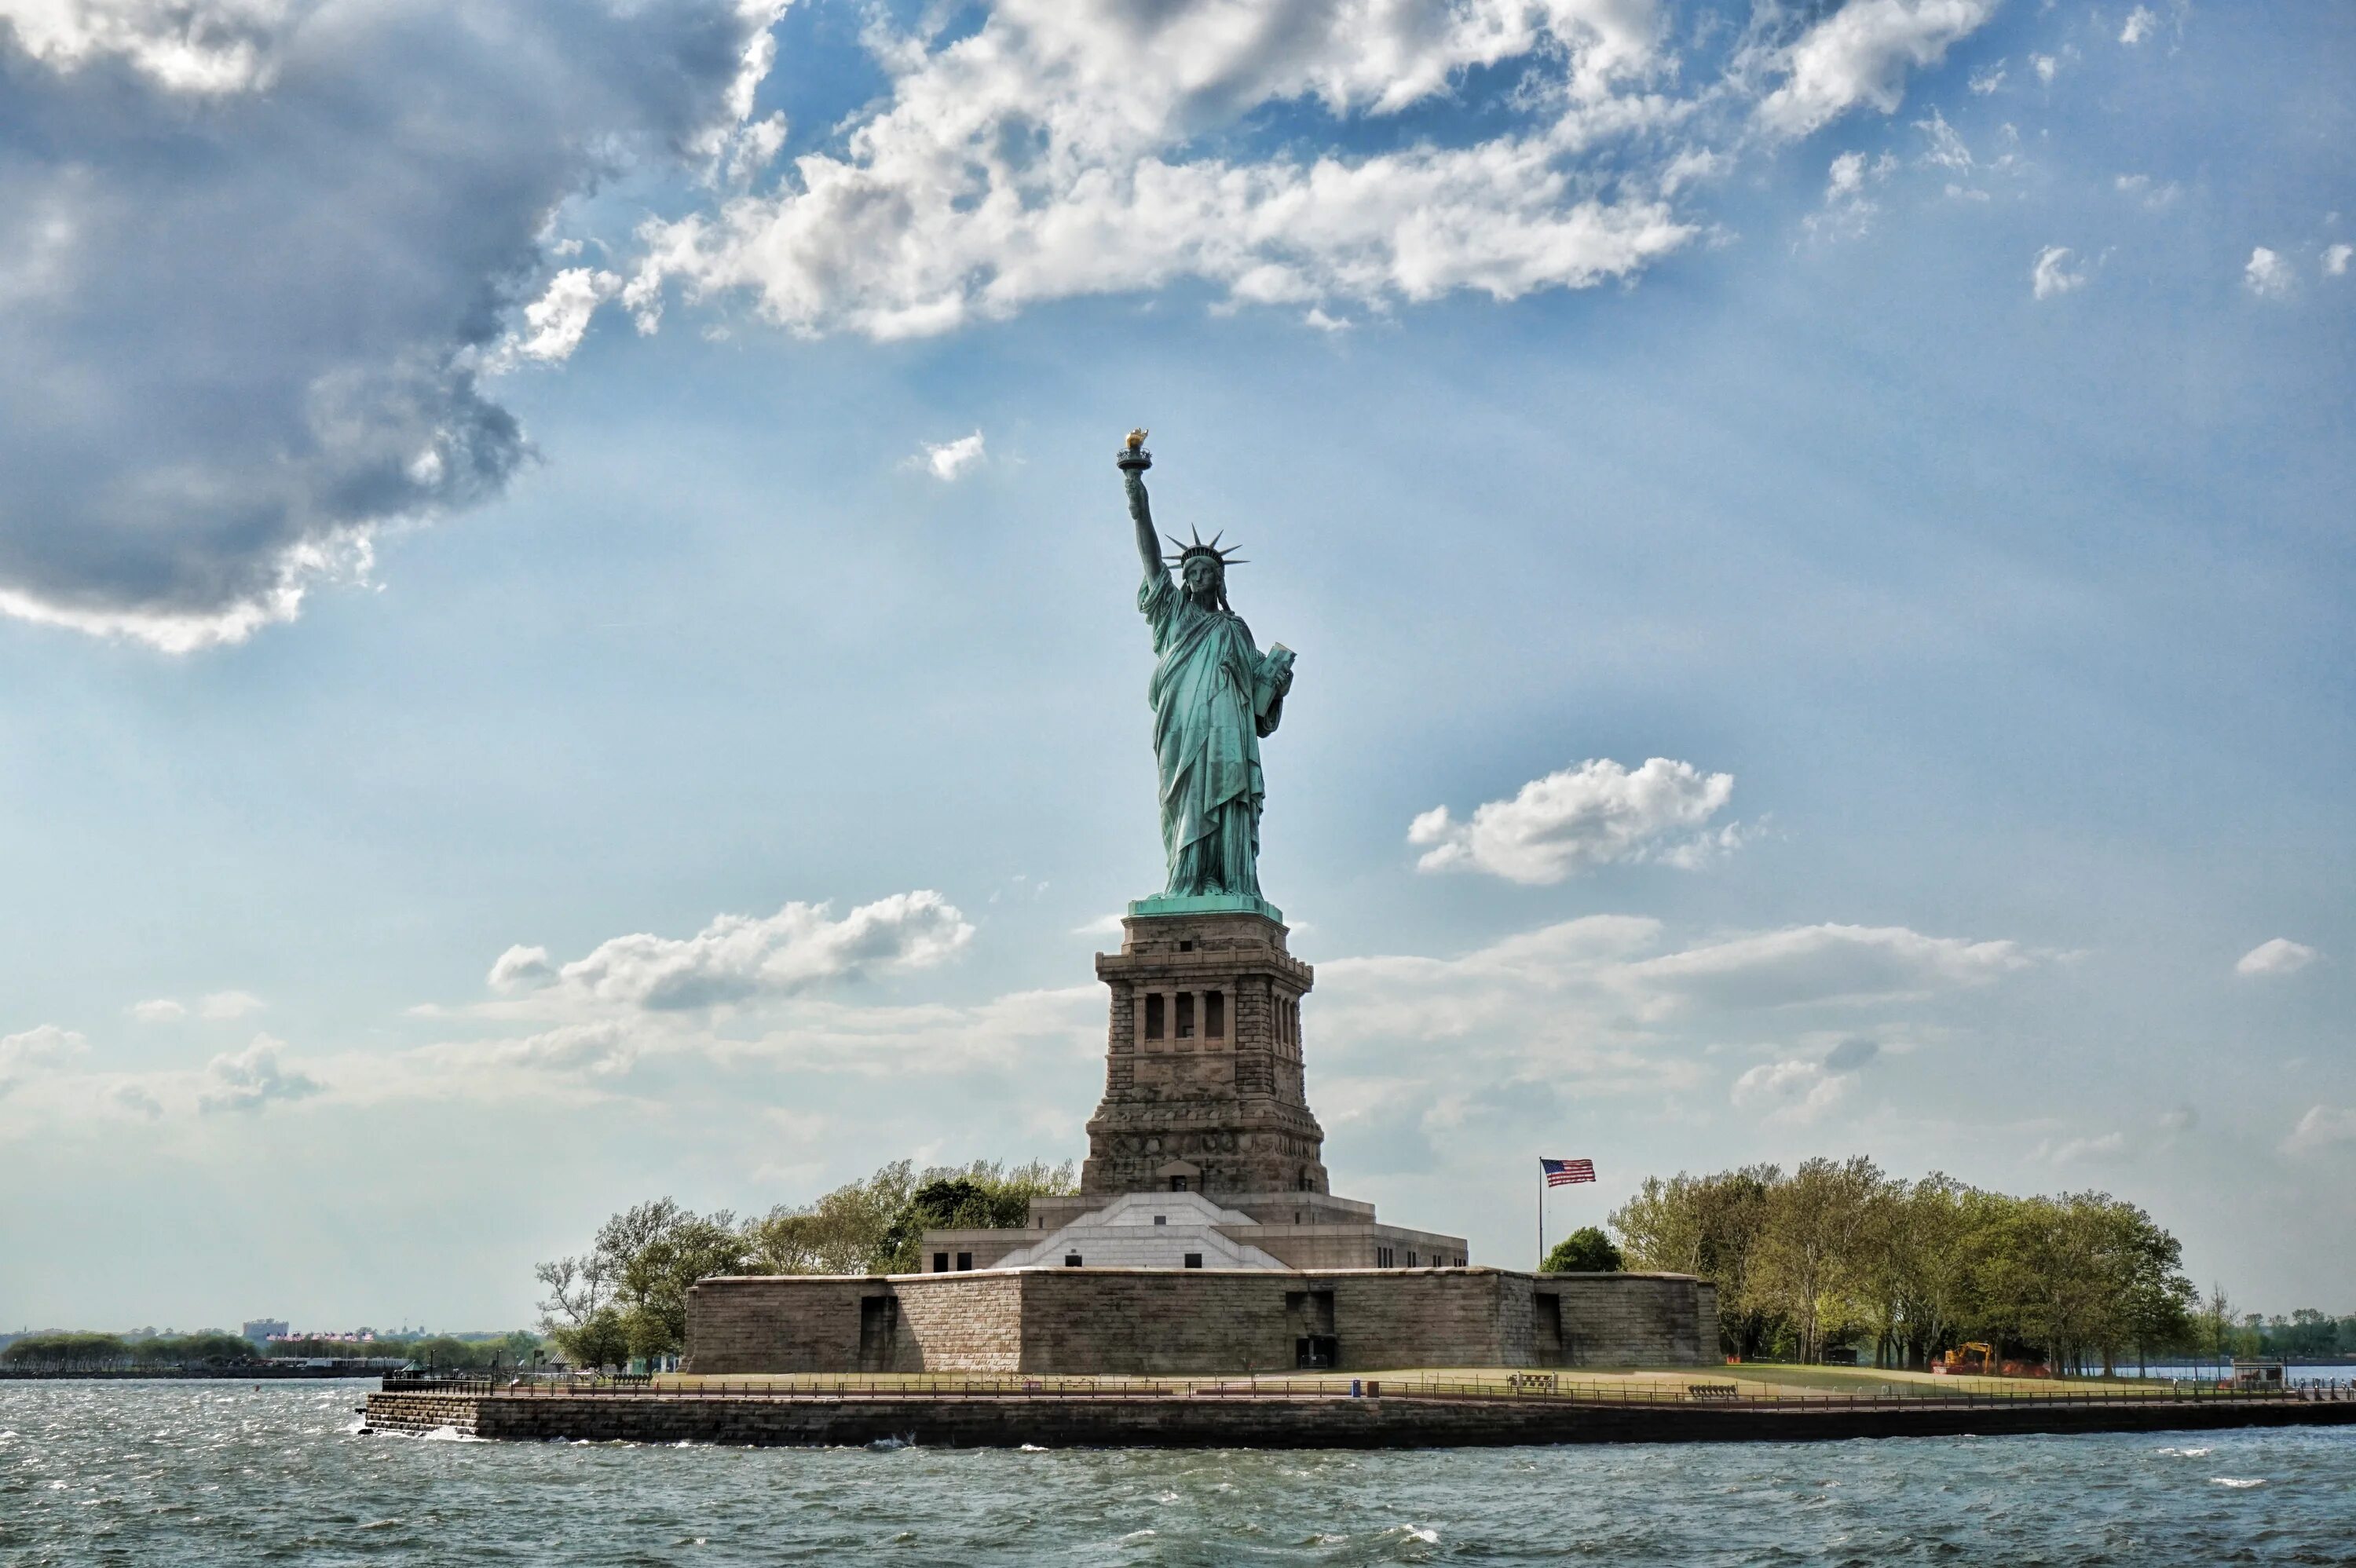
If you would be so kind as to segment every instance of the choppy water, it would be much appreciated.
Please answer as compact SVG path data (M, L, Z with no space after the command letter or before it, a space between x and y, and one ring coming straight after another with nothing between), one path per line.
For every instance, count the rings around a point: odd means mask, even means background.
M1730 1564L2356 1563L2356 1429L1819 1445L1465 1450L1405 1453L818 1451L508 1444L356 1435L353 1409L369 1384L0 1383L0 1563L765 1563L880 1560L987 1564L1537 1563Z

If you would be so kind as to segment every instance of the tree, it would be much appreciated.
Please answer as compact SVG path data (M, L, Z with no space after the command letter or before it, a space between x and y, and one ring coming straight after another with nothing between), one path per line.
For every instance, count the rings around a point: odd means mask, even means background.
M1691 1274L1710 1280L1717 1289L1721 1346L1727 1353L1748 1358L1758 1354L1774 1336L1782 1318L1751 1289L1750 1275L1769 1195L1783 1178L1773 1165L1757 1165L1699 1179L1682 1173L1667 1181L1649 1177L1638 1193L1608 1221L1625 1244L1629 1264L1638 1269Z
M1623 1254L1602 1230L1591 1226L1580 1228L1555 1245L1541 1264L1541 1273L1617 1273L1625 1268Z
M1800 1360L1817 1361L1828 1339L1827 1326L1845 1328L1858 1317L1853 1296L1867 1261L1865 1241L1879 1212L1886 1183L1871 1159L1854 1156L1842 1163L1821 1157L1806 1160L1787 1180L1771 1189L1747 1288L1784 1315L1794 1327Z

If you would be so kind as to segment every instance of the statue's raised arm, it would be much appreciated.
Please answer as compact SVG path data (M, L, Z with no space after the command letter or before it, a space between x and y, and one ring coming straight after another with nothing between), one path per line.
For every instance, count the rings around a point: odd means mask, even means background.
M1130 432L1119 464L1123 475L1129 507L1135 528L1138 547L1145 575L1150 578L1167 571L1152 522L1149 500L1142 475L1152 461L1142 446L1148 432L1138 428Z

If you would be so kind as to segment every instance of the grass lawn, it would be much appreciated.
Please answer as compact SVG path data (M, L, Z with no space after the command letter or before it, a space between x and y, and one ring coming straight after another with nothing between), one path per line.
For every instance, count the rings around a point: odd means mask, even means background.
M1521 1370L1496 1368L1411 1368L1338 1372L1286 1371L1153 1377L950 1372L734 1375L723 1377L670 1374L654 1380L663 1388L813 1392L860 1390L954 1392L1033 1390L1044 1392L1191 1392L1197 1389L1252 1387L1262 1392L1345 1392L1353 1380L1382 1381L1389 1391L1511 1392ZM1731 1385L1747 1397L1803 1397L1813 1394L1935 1397L1961 1393L2032 1395L2054 1391L2167 1393L2165 1381L1959 1377L1865 1368L1752 1363L1665 1369L1564 1368L1548 1370L1561 1393L1588 1392L1609 1397L1683 1397L1691 1384Z

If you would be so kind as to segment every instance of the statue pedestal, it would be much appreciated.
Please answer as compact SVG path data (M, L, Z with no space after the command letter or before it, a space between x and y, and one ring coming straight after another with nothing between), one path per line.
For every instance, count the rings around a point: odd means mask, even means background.
M1280 908L1257 896L1225 894L1171 895L1163 894L1129 902L1128 912L1130 917L1238 913L1258 915L1282 926L1284 917Z
M1096 971L1111 991L1105 1096L1088 1125L1090 1149L1081 1175L1084 1194L1184 1190L1213 1193L1326 1193L1321 1128L1305 1103L1299 1002L1313 985L1313 971L1286 950L1286 929L1266 901L1231 896L1144 900L1131 905L1120 953L1097 955Z

